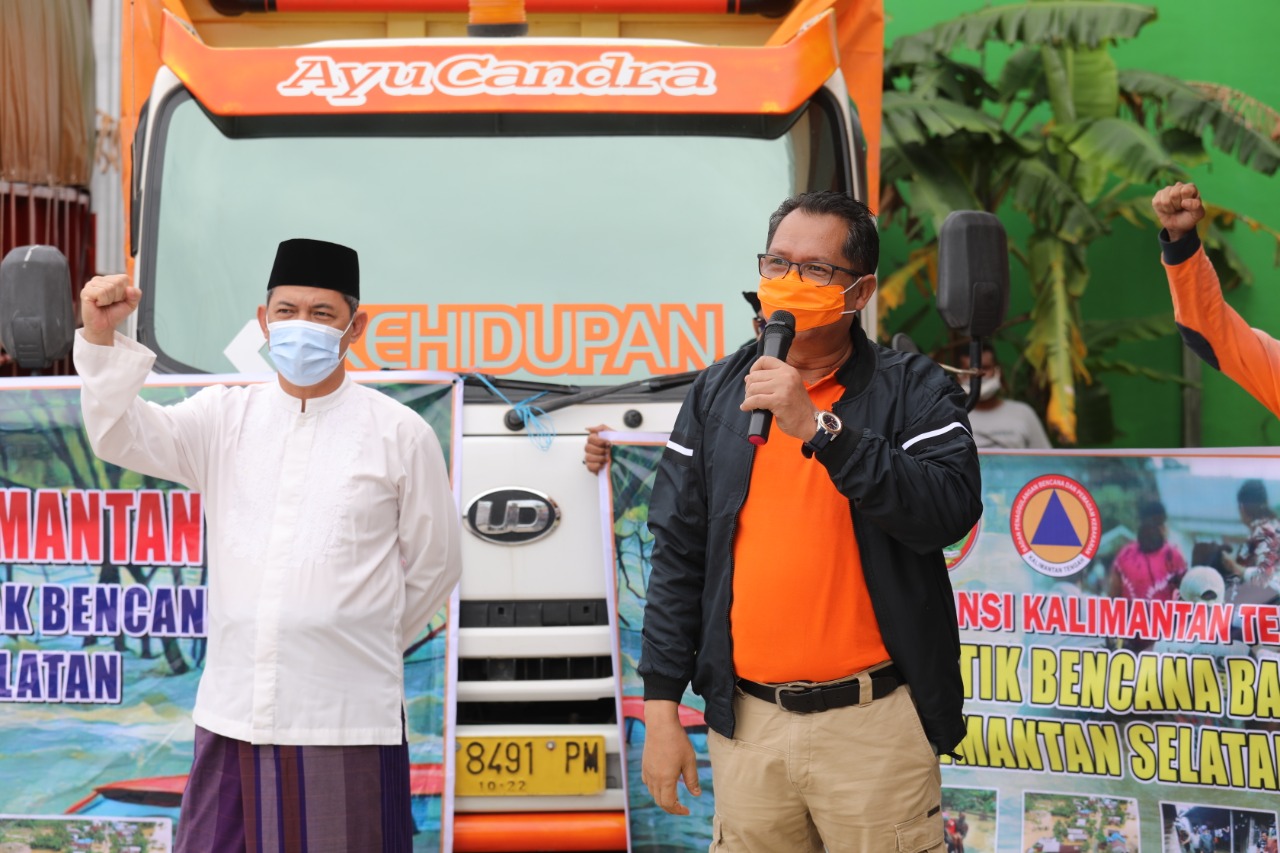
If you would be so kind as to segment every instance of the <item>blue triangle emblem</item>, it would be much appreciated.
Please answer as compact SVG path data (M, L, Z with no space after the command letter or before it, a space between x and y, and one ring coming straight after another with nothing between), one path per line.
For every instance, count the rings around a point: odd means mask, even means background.
M1061 502L1058 492L1053 490L1038 525L1031 540L1031 545L1050 546L1082 547L1082 543Z

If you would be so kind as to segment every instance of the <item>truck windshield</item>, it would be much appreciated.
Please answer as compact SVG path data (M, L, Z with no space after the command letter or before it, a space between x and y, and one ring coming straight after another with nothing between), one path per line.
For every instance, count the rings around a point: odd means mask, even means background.
M283 131L217 122L184 92L161 112L144 216L141 338L160 353L163 370L215 372L268 369L269 361L255 316L279 241L297 236L352 245L360 255L362 307L371 316L366 336L349 351L348 366L357 369L405 368L484 372L494 376L600 384L700 369L751 337L751 309L741 294L758 286L755 254L764 250L768 217L782 199L801 190L846 187L847 167L838 113L822 99L784 119L708 119L693 130L687 117L570 117L540 116L514 130L496 117L485 131L431 127L426 117L412 127L294 125Z

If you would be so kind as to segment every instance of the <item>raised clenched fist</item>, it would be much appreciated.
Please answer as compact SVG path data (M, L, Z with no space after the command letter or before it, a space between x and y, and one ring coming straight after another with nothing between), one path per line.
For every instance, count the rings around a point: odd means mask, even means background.
M136 309L141 299L141 291L133 286L128 276L122 274L95 277L85 284L80 296L84 338L89 342L101 345L110 345L113 339L114 329Z
M1180 182L1161 190L1153 197L1152 205L1162 227L1167 230L1170 241L1175 241L1194 229L1205 214L1204 206L1197 188L1194 184L1184 184Z

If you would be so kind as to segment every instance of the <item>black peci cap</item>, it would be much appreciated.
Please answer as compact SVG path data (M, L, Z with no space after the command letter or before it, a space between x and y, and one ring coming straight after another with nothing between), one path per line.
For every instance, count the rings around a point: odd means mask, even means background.
M307 286L332 290L359 299L359 265L357 251L348 247L326 241L304 238L296 238L281 242L278 247L267 289L282 285Z

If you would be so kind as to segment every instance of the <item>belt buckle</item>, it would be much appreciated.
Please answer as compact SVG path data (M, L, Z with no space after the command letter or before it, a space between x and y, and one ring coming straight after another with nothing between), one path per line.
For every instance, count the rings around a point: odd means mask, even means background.
M812 689L814 685L804 682L791 682L774 686L774 701L782 710L791 711L783 703L783 696L788 694L793 695L801 695Z

